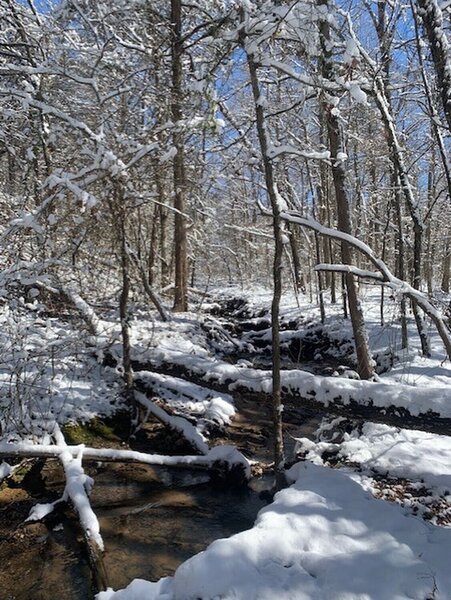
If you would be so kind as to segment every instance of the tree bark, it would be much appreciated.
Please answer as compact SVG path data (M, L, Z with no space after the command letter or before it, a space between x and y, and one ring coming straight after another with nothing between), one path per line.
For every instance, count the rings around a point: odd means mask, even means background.
M284 467L284 454L282 424L281 383L280 370L281 366L280 349L279 310L282 291L282 262L283 250L282 227L280 216L280 201L275 180L273 166L268 156L268 144L264 112L260 102L260 89L257 72L257 67L251 54L247 53L247 57L256 114L257 129L263 164L267 193L271 203L274 238L273 283L273 297L271 313L272 339L272 380L273 384L272 401L274 432L274 458L275 470L280 482L281 475Z
M445 293L449 293L450 289L450 283L451 261L451 245L449 240L445 248L445 254L443 259L441 288Z
M449 43L444 29L443 14L436 0L417 0L418 13L423 23L428 39L437 79L438 86L445 116L448 126L451 132L451 63Z
M403 152L399 143L392 115L390 106L385 94L385 83L377 74L374 82L375 90L375 100L380 112L386 133L390 150L390 155L401 186L412 221L414 234L414 244L412 278L413 285L416 289L420 289L421 285L421 266L423 235L424 227L419 208L416 202L404 160ZM413 301L412 306L419 335L424 356L430 356L431 352L424 322L419 312L415 301Z
M172 73L171 108L173 124L173 144L176 151L173 162L174 207L176 210L174 220L175 270L174 311L183 312L187 310L187 275L188 271L187 258L187 237L185 215L185 205L186 183L184 157L184 136L181 130L182 112L182 79L183 73L182 56L183 52L182 29L182 0L171 0L171 31L172 35L171 46Z
M328 135L337 208L338 226L339 230L349 234L352 232L349 201L347 195L345 168L339 154L344 151L339 122L331 104L324 99L323 103ZM347 294L356 350L359 376L363 379L367 379L373 376L374 372L363 315L358 296L356 283L352 274L347 272L345 279ZM320 32L322 71L323 78L327 81L334 81L332 60L330 26L328 20L321 20L320 25ZM352 251L348 243L341 243L342 259L345 264L352 264L353 260ZM328 0L319 0L318 5L323 6L328 6Z

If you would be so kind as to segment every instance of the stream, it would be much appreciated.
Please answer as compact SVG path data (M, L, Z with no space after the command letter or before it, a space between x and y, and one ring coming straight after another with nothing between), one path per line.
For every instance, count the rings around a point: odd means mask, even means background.
M248 487L228 487L210 482L208 474L190 470L173 470L136 464L105 463L101 465L85 462L86 472L96 480L91 498L94 511L98 517L105 546L104 562L112 587L119 590L135 578L154 580L173 573L179 564L204 549L215 539L232 535L251 527L259 510L269 502L272 478L268 475L252 479ZM76 517L67 509L49 516L44 523L24 523L32 504L57 499L64 486L64 476L58 461L48 459L42 471L43 482L24 487L4 488L0 495L0 600L85 600L92 598L91 575L81 539ZM268 407L256 405L256 399L238 395L235 399L239 412L224 441L242 446L245 453L260 459L270 459L272 451ZM289 444L292 435L311 435L321 419L307 414L303 423L288 427L286 440ZM152 438L161 426L149 424L146 437Z
M257 513L267 502L260 497L258 487L230 489L210 485L208 475L187 470L174 472L161 468L156 469L143 465L114 464L98 468L91 466L85 470L96 478L91 498L93 508L98 517L105 545L104 560L111 586L116 589L124 587L134 578L156 579L173 573L179 564L204 548L215 539L229 536L252 526ZM5 600L85 600L92 596L90 571L80 541L76 518L66 511L63 518L52 517L45 523L21 524L31 506L37 499L18 487L0 495L0 599ZM44 473L48 492L61 491L63 476L56 461L48 461Z
M85 470L95 481L91 499L93 508L99 520L105 547L104 562L111 587L118 589L125 587L135 578L154 580L173 574L179 564L204 549L215 539L232 535L251 527L260 509L271 500L272 477L265 475L252 479L248 487L225 486L210 481L208 474L190 470L175 470L136 464L107 463L96 464L85 462ZM57 460L47 460L37 480L1 488L0 500L0 600L86 600L93 597L91 573L76 517L68 508L57 510L40 523L24 523L32 506L38 502L49 502L60 496L65 484L63 472ZM258 395L234 393L237 415L225 433L211 440L211 445L223 443L236 445L245 455L259 461L272 462L272 429L270 404ZM292 452L295 437L312 437L323 416L299 408L292 414L287 410L284 432L288 458ZM143 428L138 450L182 454L161 426L150 423ZM266 368L268 357L261 353L258 368ZM100 438L89 445L111 445ZM314 371L317 364L303 364L303 368Z

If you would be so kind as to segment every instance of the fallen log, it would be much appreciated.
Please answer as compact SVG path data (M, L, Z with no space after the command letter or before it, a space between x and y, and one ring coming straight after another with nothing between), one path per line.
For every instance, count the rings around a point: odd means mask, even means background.
M85 474L82 464L83 450L81 446L78 453L75 457L69 450L59 426L55 424L53 436L57 445L62 451L58 457L63 467L66 478L66 484L62 499L69 499L78 515L82 531L95 586L97 591L105 591L108 587L108 579L103 560L104 543L100 533L100 528L98 520L90 505L89 496L94 481Z
M282 404L290 409L290 416L298 410L301 419L303 409L313 410L320 413L370 421L405 428L410 428L445 435L451 435L451 393L449 388L424 388L399 384L395 385L382 382L355 381L338 377L319 377L303 371L288 370L282 372ZM139 369L147 369L183 378L194 383L204 385L208 383L209 388L221 392L237 391L251 395L255 395L256 401L270 401L271 376L269 371L234 366L230 364L179 353L173 353L173 363L158 356L151 362L145 365L133 360L133 366L139 379ZM294 381L297 376L302 385ZM384 405L377 405L382 398ZM393 396L392 404L388 399Z
M229 394L224 394L205 386L201 386L180 378L159 373L141 370L135 374L134 379L137 388L166 402L170 408L180 412L181 416L185 416L185 411L189 413L189 418L206 423L214 423L221 426L229 423L235 412L233 397Z
M204 438L194 425L193 425L183 417L170 415L144 394L135 390L134 395L135 401L144 408L159 421L166 426L174 430L183 436L193 448L201 454L206 455L209 451L209 447Z
M248 461L235 447L223 445L214 447L205 455L176 456L170 456L154 454L148 454L131 450L119 450L104 448L99 449L80 446L69 446L62 448L52 445L36 445L24 442L14 443L2 442L0 446L0 458L15 457L33 457L60 458L61 453L65 452L74 457L82 456L83 459L100 462L113 462L136 463L177 468L211 470L217 469L218 463L222 463L230 470L240 467L248 479L250 476L250 466Z
M78 311L86 326L90 334L95 337L100 337L103 333L101 326L101 321L89 304L70 287L61 285L62 286L56 288L41 282L36 282L36 286L42 289L52 295L63 298Z

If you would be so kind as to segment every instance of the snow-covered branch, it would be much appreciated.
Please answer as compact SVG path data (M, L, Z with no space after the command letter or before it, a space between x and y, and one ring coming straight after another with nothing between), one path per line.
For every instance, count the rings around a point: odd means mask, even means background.
M282 211L280 214L281 219L318 232L320 234L342 242L348 243L365 255L376 268L379 273L375 273L372 278L386 284L397 294L408 298L413 301L431 318L434 323L446 349L449 358L451 359L451 335L442 315L434 306L425 294L415 288L405 281L401 280L393 275L385 262L376 256L370 246L353 236L331 228L326 227L311 217L304 217L302 214L295 211ZM261 209L265 214L270 215L270 211L260 205ZM364 271L363 277L369 277L372 272L368 271ZM339 270L347 269L347 265L340 265ZM357 270L354 274L358 275Z

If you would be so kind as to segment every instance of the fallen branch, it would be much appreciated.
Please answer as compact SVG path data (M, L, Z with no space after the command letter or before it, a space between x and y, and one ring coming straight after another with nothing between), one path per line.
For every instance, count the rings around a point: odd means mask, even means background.
M93 309L88 304L82 297L73 290L65 286L61 286L60 293L67 298L72 305L76 308L87 325L91 334L95 336L100 336L103 332L100 326L100 320Z
M180 413L187 409L192 417L202 420L207 423L212 422L221 425L228 424L235 413L233 398L230 394L225 394L204 386L201 386L177 377L144 370L140 370L135 373L135 383L146 392L149 392L168 403L171 408L180 409Z
M197 451L204 455L208 454L209 448L202 434L188 421L182 417L170 415L153 401L147 398L148 397L144 394L135 390L134 395L135 401L142 406L159 421L165 425L181 434Z
M101 336L103 332L100 326L100 320L96 313L82 297L69 287L63 286L57 288L40 282L36 282L36 286L51 294L65 298L73 307L77 309L86 325L90 334L97 337Z
M16 456L31 457L60 458L61 453L65 452L75 459L82 452L83 459L100 462L113 462L136 463L158 466L210 470L214 470L219 462L226 464L229 470L238 467L242 468L246 477L250 476L249 462L235 447L223 445L212 448L206 455L170 456L154 454L148 454L131 450L119 450L104 448L92 448L80 446L69 446L62 448L52 445L36 445L25 442L13 443L2 442L0 446L0 458L12 457Z
M132 260L136 267L139 273L143 287L147 295L159 313L161 318L164 322L168 322L172 320L170 313L166 309L162 301L156 292L153 290L148 281L147 276L140 260L135 252L127 245L127 252L129 256Z
M82 465L83 447L79 447L77 456L70 452L59 426L55 424L53 436L57 445L61 450L58 457L63 467L66 478L66 485L63 495L63 499L69 499L78 515L83 532L90 564L98 591L102 591L108 589L108 579L102 556L104 549L104 544L100 532L99 522L90 504L89 497L93 482L84 472Z

